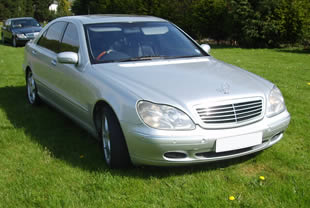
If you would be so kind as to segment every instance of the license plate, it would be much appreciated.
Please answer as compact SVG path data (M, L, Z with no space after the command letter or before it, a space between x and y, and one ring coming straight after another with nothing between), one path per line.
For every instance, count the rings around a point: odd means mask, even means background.
M243 135L231 137L217 139L216 142L216 152L222 152L234 150L241 149L254 146L257 145L262 144L262 132L259 132L255 133Z
M34 34L33 33L29 33L25 35L28 37L31 38L35 37L34 36Z

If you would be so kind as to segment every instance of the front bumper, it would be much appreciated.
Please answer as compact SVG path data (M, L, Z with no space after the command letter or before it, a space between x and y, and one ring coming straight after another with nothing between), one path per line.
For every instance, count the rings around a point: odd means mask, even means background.
M16 35L16 43L19 44L25 44L29 41L34 39L35 37L34 36L32 37L18 38Z
M271 118L266 117L255 123L248 125L235 128L223 129L204 129L197 125L195 130L185 131L168 131L152 129L144 125L136 125L128 123L121 123L125 136L132 162L137 165L140 164L162 166L176 166L223 160L238 157L260 151L269 147L281 140L284 132L288 126L290 121L290 115L286 110L280 114ZM256 132L262 132L263 138L262 144L238 150L217 153L215 152L216 140L218 138L226 138L242 135L252 134ZM173 158L164 156L169 152L173 152L180 153L187 156L182 158Z

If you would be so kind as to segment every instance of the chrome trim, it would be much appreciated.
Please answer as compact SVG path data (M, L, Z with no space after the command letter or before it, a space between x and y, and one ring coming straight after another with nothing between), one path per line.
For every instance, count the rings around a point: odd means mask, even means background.
M265 103L263 97L252 97L250 98L239 99L233 100L229 100L217 102L213 102L204 104L201 104L194 106L194 110L198 116L199 120L199 124L204 128L230 128L248 124L260 120L264 115L265 107Z

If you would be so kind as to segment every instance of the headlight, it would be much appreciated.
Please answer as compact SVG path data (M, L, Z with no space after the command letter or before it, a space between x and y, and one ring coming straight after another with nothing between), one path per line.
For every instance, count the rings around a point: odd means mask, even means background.
M268 98L267 111L267 117L271 117L276 115L282 112L286 109L283 96L282 95L279 89L275 86L274 86L270 93Z
M144 122L146 124L151 127L158 129L167 130L190 130L195 128L195 126L192 120L183 112L173 107L166 105L155 104L150 102L144 101L140 101L137 106L137 110L140 117Z
M19 38L28 38L23 34L17 34L15 35Z

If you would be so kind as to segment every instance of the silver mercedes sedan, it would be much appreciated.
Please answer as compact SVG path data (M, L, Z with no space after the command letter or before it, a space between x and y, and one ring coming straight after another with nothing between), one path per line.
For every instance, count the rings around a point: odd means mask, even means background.
M58 18L47 25L34 40L28 43L25 48L25 58L23 66L25 73L28 100L33 106L43 100L66 114L101 141L106 163L110 168L121 168L133 164L167 166L193 164L216 161L238 157L266 149L279 141L290 122L290 115L287 110L280 90L272 83L247 71L215 59L209 55L210 45L200 45L177 26L164 19L148 16L112 15L90 15Z

